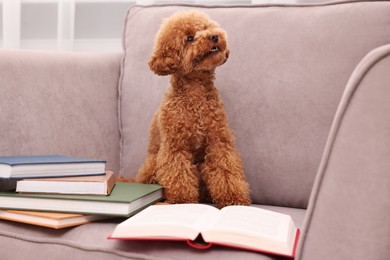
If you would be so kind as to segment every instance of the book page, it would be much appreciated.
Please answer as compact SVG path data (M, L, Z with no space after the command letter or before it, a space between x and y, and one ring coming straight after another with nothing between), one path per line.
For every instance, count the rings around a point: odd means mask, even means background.
M226 207L221 210L219 218L209 224L205 229L210 230L221 230L226 232L237 233L247 236L256 237L262 237L266 239L285 241L289 239L290 232L291 217L287 215L271 211L253 207L237 206L229 206L231 207Z
M139 224L160 223L177 224L191 226L201 230L204 226L208 224L212 215L218 214L219 210L214 207L200 204L173 204L171 205L159 205L151 206L139 214L133 217L133 222L137 222Z
M124 237L128 238L132 237L145 238L157 237L164 238L176 238L195 239L201 230L218 214L219 210L211 206L199 204L174 204L172 205L157 205L151 206L118 225L116 229L111 237Z
M254 207L242 206L230 206L222 209L218 218L214 220L202 231L202 235L205 241L210 243L236 247L257 251L261 251L272 252L288 256L293 256L293 247L297 230L294 223L289 215L279 213Z

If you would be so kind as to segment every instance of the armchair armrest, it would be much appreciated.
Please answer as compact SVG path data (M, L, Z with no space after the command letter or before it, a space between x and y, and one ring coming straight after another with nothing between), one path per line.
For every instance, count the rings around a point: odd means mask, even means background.
M108 160L108 167L116 172L119 168L119 134L117 110L118 106L118 94L117 88L120 72L121 54L89 54L11 50L0 50L0 155L58 154L62 154L74 156L95 157Z
M335 118L313 190L303 230L303 234L298 251L298 259L387 259L390 255L390 217L390 115L390 45L386 45L375 50L366 56L353 73L349 81Z

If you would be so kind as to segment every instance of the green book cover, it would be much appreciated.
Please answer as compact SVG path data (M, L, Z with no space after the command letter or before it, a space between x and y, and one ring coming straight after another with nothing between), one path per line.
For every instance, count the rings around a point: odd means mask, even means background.
M11 191L0 192L0 196L18 197L33 198L58 199L69 200L99 201L104 202L112 202L129 203L161 188L161 186L156 184L127 183L118 182L120 183L116 183L110 195L105 196L97 195L76 195L54 194L50 194L30 193L32 194L24 193L19 193Z
M105 214L123 216L128 216L144 207L162 199L162 186L155 184L125 183L117 183L113 189L110 195L106 196L90 195L75 195L53 194L30 194L11 192L0 192L0 209L11 209L45 211L66 212L89 214Z

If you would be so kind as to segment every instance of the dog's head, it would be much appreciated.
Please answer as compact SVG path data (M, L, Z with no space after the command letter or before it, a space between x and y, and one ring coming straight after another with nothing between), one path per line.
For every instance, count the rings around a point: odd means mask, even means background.
M189 12L180 12L175 14L163 22L157 35L155 41L154 50L152 56L149 61L149 65L152 71L159 75L167 75L177 73L187 74L194 71L209 71L226 62L229 52L226 39L227 35L222 29L205 14L200 12L193 11Z

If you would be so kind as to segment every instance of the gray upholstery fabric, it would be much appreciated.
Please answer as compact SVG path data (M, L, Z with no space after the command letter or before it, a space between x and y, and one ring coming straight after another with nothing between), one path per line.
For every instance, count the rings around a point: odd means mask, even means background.
M119 169L119 136L117 110L118 102L117 89L121 54L106 54L102 55L10 50L0 50L0 155L35 155L56 154L103 159L108 161L106 168L118 173Z
M352 75L335 118L316 182L310 205L299 255L301 259L329 259L331 254L331 259L371 259L382 260L389 259L390 253L390 199L390 119L389 115L390 107L390 44L374 51L363 60Z
M197 9L206 12L227 31L230 56L226 64L216 70L217 85L224 101L230 124L235 134L239 151L243 158L245 171L250 183L254 203L306 208L311 190L335 111L349 77L360 60L371 50L390 41L390 2L365 2L320 4L312 6L201 6L179 5L157 6L133 6L128 13L123 34L125 57L123 63L120 90L121 125L122 129L121 174L125 176L134 176L145 157L148 140L149 126L153 114L167 88L168 78L154 75L148 67L147 62L151 54L154 38L162 19L179 10Z

